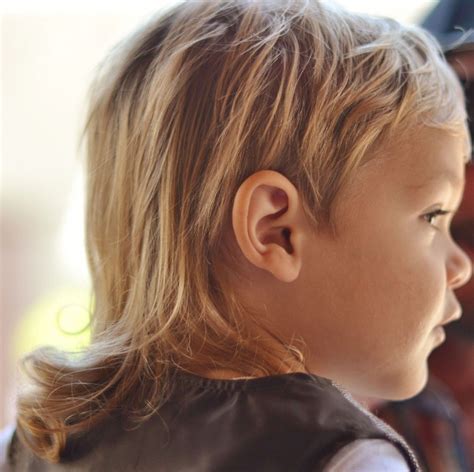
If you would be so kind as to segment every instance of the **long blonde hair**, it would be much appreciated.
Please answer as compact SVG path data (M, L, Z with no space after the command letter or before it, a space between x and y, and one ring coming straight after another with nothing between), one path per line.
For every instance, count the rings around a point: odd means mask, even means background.
M313 0L213 0L181 3L159 14L115 47L98 70L90 92L90 103L83 135L87 142L86 246L95 302L91 321L92 339L89 347L77 359L51 349L39 349L23 359L30 386L18 398L18 433L23 442L38 456L57 463L69 435L85 432L118 408L137 425L151 416L166 399L173 366L193 372L208 366L234 370L254 376L287 372L289 358L306 368L300 347L280 340L289 357L284 360L254 338L258 319L242 305L217 269L217 261L224 261L223 230L229 222L234 195L244 179L260 169L272 169L285 175L298 188L308 217L314 228L331 224L331 206L340 188L360 164L370 158L376 145L418 123L454 130L465 118L459 99L455 76L448 68L434 39L416 27L405 27L392 20L352 14Z

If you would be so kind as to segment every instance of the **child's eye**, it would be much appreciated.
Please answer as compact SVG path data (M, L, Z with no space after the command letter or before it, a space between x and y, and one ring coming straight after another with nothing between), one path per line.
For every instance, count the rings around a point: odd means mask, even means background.
M439 209L436 210L431 212L424 215L423 216L430 225L436 217L445 215L451 213L450 211Z

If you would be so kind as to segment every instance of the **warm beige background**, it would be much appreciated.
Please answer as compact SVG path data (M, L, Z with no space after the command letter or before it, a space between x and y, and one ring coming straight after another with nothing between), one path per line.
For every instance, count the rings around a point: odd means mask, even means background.
M89 284L83 249L82 207L83 203L78 135L84 112L85 93L95 66L109 48L159 8L174 1L108 1L56 2L12 0L4 3L1 22L1 69L2 151L1 272L0 355L0 428L14 421L15 366L17 361L14 347L18 334L18 324L31 307L46 295L54 293L59 287L70 286L87 288ZM435 4L435 0L400 0L396 2L375 0L347 0L338 2L352 9L391 16L403 21L416 22Z

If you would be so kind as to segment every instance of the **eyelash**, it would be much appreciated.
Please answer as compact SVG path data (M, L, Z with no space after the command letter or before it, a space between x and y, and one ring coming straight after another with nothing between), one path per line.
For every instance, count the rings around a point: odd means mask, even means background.
M452 212L449 211L440 209L438 209L434 211L426 214L424 216L428 223L431 225L432 221L431 217L433 219L439 216L443 216Z

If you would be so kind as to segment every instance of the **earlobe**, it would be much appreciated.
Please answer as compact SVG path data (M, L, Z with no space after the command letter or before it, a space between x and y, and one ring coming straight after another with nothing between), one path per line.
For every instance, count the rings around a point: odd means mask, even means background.
M265 170L254 173L243 182L235 195L232 213L232 224L237 243L247 260L254 265L271 273L278 279L285 282L292 282L297 278L301 269L301 235L303 228L301 224L298 192L291 182L284 176L276 171Z

